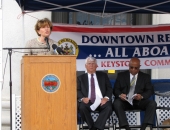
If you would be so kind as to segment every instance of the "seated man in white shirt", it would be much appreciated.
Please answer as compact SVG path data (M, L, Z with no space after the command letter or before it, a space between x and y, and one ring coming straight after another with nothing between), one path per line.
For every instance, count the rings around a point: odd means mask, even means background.
M80 114L82 118L87 124L90 130L104 130L105 124L107 120L112 113L112 104L111 100L112 94L112 87L109 79L107 74L103 72L96 72L97 64L97 62L95 58L91 57L87 57L85 61L85 66L88 72L77 77L77 91L78 107ZM93 110L97 110L99 111L99 115L95 123L93 120L91 116L91 111L95 111Z

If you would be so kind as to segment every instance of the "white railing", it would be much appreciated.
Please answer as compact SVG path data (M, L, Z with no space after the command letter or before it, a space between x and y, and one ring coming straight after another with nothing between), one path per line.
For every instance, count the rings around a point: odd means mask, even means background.
M12 120L13 124L12 122L13 129L11 130L21 130L21 96L14 96L16 95L12 96L13 100L12 98L13 102L12 103L13 108L12 106L13 110L12 111L13 114L12 117L14 118Z
M12 121L13 123L13 129L11 130L21 130L21 96L16 96L13 94L12 96L13 100L12 98L12 103L13 107L12 105L13 111L12 109L13 115L12 114L13 119ZM140 114L139 112L135 113L129 112L127 114L129 124L134 125L139 125L140 123ZM157 115L162 115L158 117L159 121L159 124L161 124L163 120L164 120L168 117L170 117L170 113L168 111L164 111L160 110L162 111L158 111L156 112L161 113ZM157 104L161 105L165 105L166 102L165 102L161 99L158 97L156 97L157 103ZM117 124L118 122L117 117L113 111L113 114L112 115L114 120L117 120ZM96 114L97 115L93 115L93 118L95 121L98 115ZM170 104L170 98L166 100L169 100L168 104ZM7 104L6 105L8 107L10 107ZM111 123L113 122L111 119ZM5 105L5 104L2 104L4 105Z

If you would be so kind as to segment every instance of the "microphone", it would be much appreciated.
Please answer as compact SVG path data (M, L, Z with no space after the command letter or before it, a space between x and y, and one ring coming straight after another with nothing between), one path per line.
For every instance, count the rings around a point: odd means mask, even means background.
M53 48L55 55L57 52L57 45L56 44L52 44L52 48Z
M56 53L56 51L61 55L65 54L64 53L64 51L59 47L55 44L53 44L52 47L55 53Z
M63 55L64 51L59 47L57 47L57 52L61 55Z
M50 47L48 39L48 37L45 37L45 42L46 40L47 47L49 50L50 52Z

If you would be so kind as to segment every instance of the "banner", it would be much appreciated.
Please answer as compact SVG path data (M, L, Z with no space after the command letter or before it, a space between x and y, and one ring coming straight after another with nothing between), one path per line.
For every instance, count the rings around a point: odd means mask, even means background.
M77 55L77 71L85 70L84 63L85 65L85 58L88 56L92 56L96 58L98 62L98 70L106 70L110 69L119 70L123 70L128 69L129 62L130 58L134 57L138 57L141 61L141 69L164 68L170 68L170 25L158 26L98 26L76 25L64 25L54 24L53 30L51 36L52 39L58 42L59 46L69 55L73 54Z

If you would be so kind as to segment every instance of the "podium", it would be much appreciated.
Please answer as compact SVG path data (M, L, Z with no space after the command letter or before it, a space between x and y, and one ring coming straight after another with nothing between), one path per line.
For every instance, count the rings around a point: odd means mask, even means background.
M38 56L23 56L21 63L21 126L22 130L77 130L77 99L76 78L76 56L64 55L58 55L56 56L52 55L46 56L48 55L42 56L36 55ZM49 78L50 75L53 78Z

